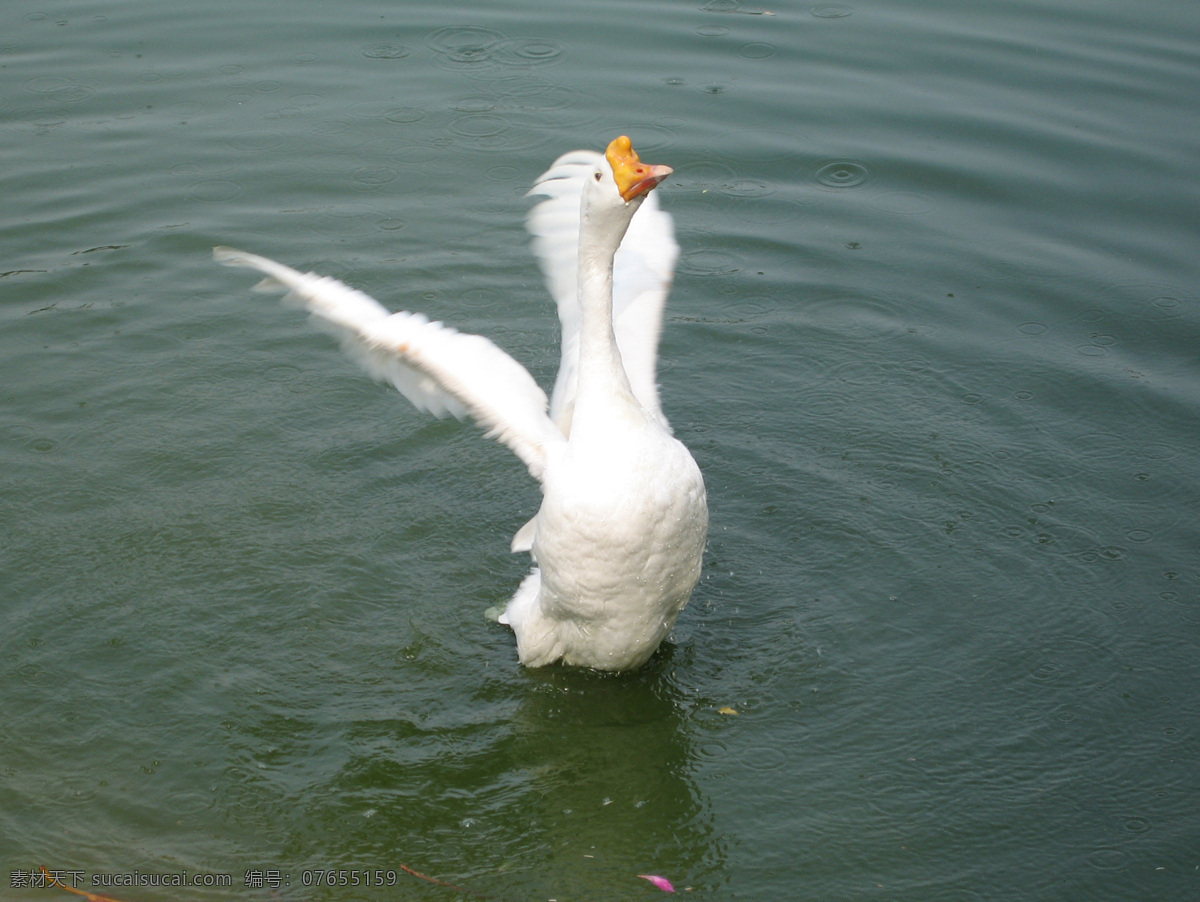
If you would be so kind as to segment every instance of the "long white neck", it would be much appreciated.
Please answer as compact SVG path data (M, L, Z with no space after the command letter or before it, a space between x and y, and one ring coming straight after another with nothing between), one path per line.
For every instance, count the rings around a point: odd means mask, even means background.
M611 217L594 218L589 215L585 205L580 232L578 286L581 315L578 382L576 411L594 402L622 395L633 397L617 344L613 324L613 277L614 259L629 221L613 222Z

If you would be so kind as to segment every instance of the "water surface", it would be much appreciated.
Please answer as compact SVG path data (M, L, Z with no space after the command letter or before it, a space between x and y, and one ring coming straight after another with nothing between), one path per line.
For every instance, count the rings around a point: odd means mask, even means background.
M122 901L461 899L400 866L494 899L657 899L640 874L664 874L694 899L1179 899L1198 893L1200 605L1200 302L1196 242L1200 22L1189 6L1164 2L850 3L655 2L434 4L86 2L55 6L16 0L2 14L0 387L0 860L5 898L52 898L15 884L41 865ZM507 542L537 506L537 490L518 461L466 424L430 419L358 373L303 317L251 292L247 274L212 265L211 246L225 243L343 278L385 302L488 335L550 386L557 362L556 325L522 228L528 186L559 153L621 134L677 173L661 190L683 247L662 350L663 407L705 471L713 520L704 577L668 644L645 671L620 677L519 668L511 635L481 615L513 591L526 567ZM134 873L230 884L181 888L106 885ZM343 868L358 887L323 885Z

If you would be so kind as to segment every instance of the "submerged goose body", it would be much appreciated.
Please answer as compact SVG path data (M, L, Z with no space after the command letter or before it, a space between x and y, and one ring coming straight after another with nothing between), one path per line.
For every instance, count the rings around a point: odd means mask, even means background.
M265 258L221 247L214 252L218 262L257 269L268 277L259 288L281 289L342 338L344 346L376 377L392 382L417 408L472 417L520 457L543 488L540 510L513 538L513 551L529 551L535 564L498 619L513 628L522 665L537 667L557 662L603 670L628 670L644 665L668 634L699 578L708 519L703 478L689 451L672 434L659 406L655 370L663 307L677 253L670 218L658 208L652 189L672 170L641 163L624 136L611 143L605 155L580 150L559 158L530 191L545 198L532 210L527 223L562 322L562 361L551 401L523 367L487 339L458 332L415 313L390 313L370 297L329 278L302 273Z

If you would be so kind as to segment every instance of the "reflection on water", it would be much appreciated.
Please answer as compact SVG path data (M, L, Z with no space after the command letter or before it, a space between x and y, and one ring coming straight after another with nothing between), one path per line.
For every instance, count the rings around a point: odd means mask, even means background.
M368 717L360 704L353 706L358 716L333 719L330 712L281 714L279 704L264 704L222 723L230 758L241 761L221 774L220 805L240 828L269 840L290 870L401 864L484 894L502 898L591 898L635 892L638 873L664 873L680 884L713 888L721 883L725 841L714 829L710 807L695 782L694 736L687 703L674 677L669 646L642 674L615 677L554 668L525 674L518 687L484 682L467 712L438 705L411 707L412 694L398 694L406 709ZM336 891L308 887L297 899L338 898ZM446 674L442 688L452 692L454 675ZM437 674L425 672L425 681L439 682Z

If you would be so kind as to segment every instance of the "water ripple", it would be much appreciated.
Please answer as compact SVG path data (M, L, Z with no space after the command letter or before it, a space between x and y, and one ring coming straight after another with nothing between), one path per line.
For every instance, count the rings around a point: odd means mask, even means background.
M838 188L851 188L860 186L866 183L871 178L871 172L863 163L852 160L834 160L821 165L815 172L815 178L817 182L827 187Z
M357 187L367 190L374 190L396 180L399 176L398 171L389 167L381 166L369 166L356 169L352 176L352 181Z
M487 138L502 135L507 129L509 124L505 117L479 114L472 114L457 118L450 123L449 128L456 135L469 138Z
M393 60L403 59L411 54L411 48L402 44L380 43L374 43L360 47L360 52L364 57L372 59Z
M775 45L767 42L751 42L741 46L738 51L739 55L746 59L757 60L761 60L770 58L776 55L777 49Z
M700 247L684 253L679 260L678 268L683 272L695 275L729 275L740 271L743 267L736 256L726 251L714 248Z
M393 108L383 114L383 117L389 121L400 124L409 124L417 122L425 118L425 112L419 109L410 107Z
M565 55L565 46L550 39L530 37L511 38L496 30L480 26L463 26L439 29L425 37L425 46L435 53L441 65L466 70L492 71L496 68L527 69L558 63Z
M65 77L57 76L38 76L27 80L22 85L28 92L47 96L55 101L65 103L76 103L84 101L95 94L95 89L87 85Z
M467 51L489 50L505 38L503 34L492 29L480 26L452 26L437 30L427 35L424 42L427 47L437 53L447 55Z
M535 38L512 38L504 41L496 47L497 57L502 64L512 64L542 66L558 63L565 53L565 48L560 44L551 40Z
M774 192L775 188L764 181L752 178L736 178L720 183L718 190L723 194L734 197L761 197L766 196Z

